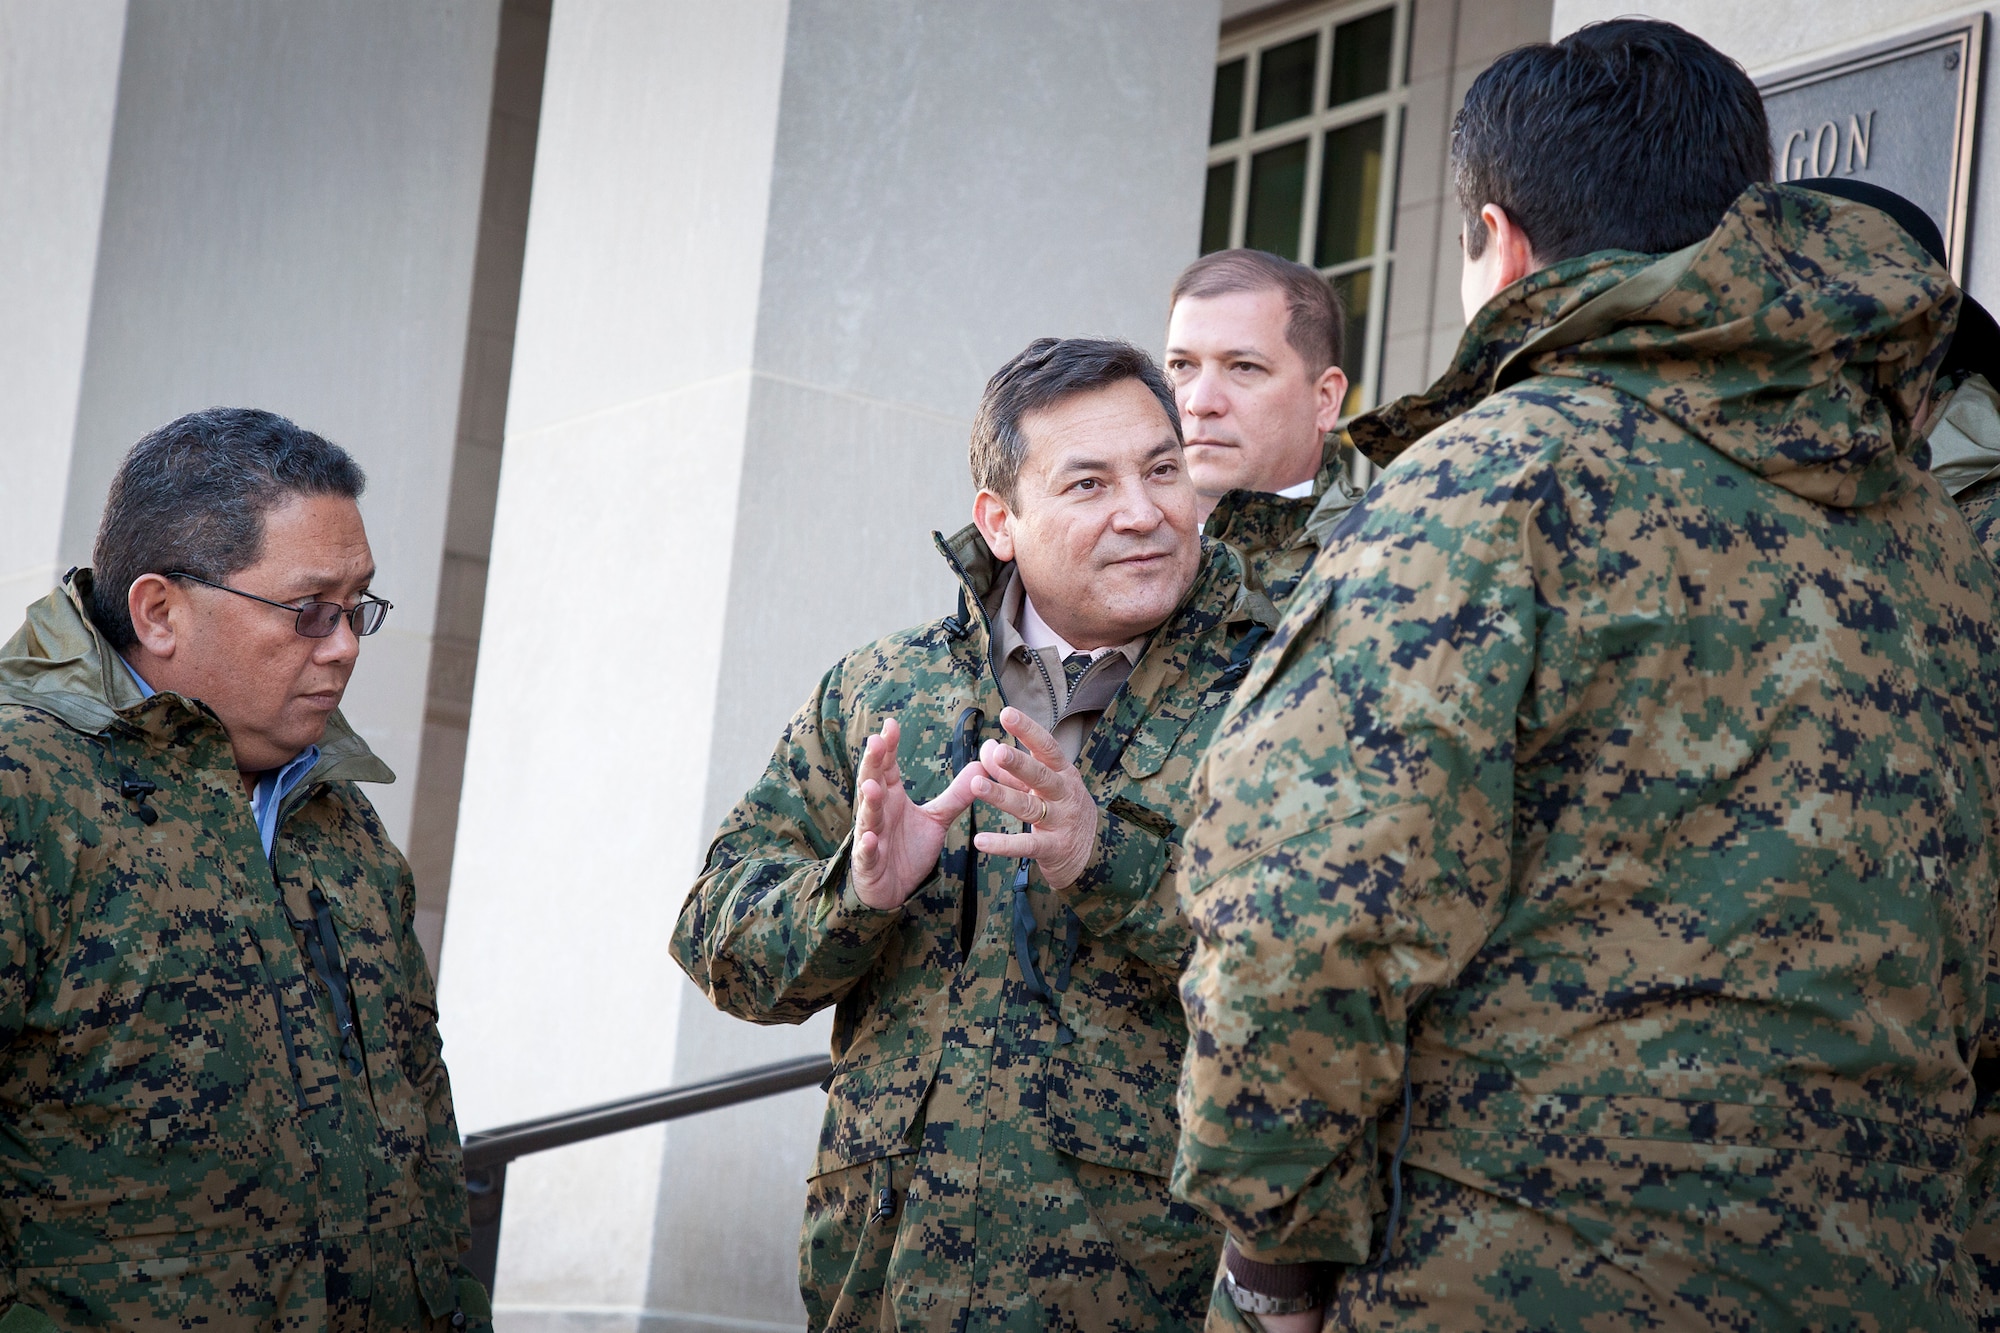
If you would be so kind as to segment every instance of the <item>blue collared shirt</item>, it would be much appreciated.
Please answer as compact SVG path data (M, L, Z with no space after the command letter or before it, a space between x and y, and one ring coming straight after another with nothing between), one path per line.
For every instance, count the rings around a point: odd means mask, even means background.
M266 771L259 779L251 797L253 814L267 859L272 855L279 813L285 800L305 779L319 757L318 747L313 744L278 769ZM149 699L156 692L120 654L118 658L142 693Z

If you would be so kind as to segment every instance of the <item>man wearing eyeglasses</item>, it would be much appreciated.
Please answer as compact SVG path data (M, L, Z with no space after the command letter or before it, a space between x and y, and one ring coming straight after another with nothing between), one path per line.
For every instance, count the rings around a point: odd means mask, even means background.
M357 784L394 778L337 712L365 637L381 627L391 604L369 592L376 571L357 503L365 478L344 450L268 411L213 409L183 417L138 442L113 481L90 570L74 570L0 650L0 1328L468 1329L491 1318L485 1294L456 1264L470 1236L459 1147L428 968L415 938L412 875Z

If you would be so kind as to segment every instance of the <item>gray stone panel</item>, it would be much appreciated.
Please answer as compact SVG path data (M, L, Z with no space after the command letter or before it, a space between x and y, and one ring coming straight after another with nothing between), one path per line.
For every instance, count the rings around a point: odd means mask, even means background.
M371 476L363 506L380 571L377 587L398 609L364 651L345 711L403 780L373 794L396 838L408 833L457 420L499 0L413 7L396 0L213 0L197 5L135 0L125 29L115 125L60 548L62 562L85 563L108 482L126 449L147 431L188 410L220 404L271 407L349 447Z

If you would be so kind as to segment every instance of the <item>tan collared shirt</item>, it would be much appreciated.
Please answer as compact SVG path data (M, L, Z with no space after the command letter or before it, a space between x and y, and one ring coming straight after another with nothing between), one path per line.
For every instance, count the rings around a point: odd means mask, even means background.
M1067 687L1063 659L1075 650L1050 628L1035 611L1016 569L1009 569L993 619L998 641L995 659L1004 700L1053 732L1057 743L1070 762L1075 763L1086 735L1129 676L1145 646L1146 636L1092 651L1094 661L1078 681L1073 694Z

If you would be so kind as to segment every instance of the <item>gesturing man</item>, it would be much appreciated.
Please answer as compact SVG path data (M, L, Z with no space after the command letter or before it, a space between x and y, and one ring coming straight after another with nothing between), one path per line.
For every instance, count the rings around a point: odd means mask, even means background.
M1949 276L1880 211L1768 182L1769 142L1759 93L1735 64L1672 24L1619 20L1503 56L1469 88L1451 149L1465 227L1467 332L1452 370L1430 390L1349 425L1357 446L1399 456L1321 550L1208 754L1188 846L1187 907L1199 943L1182 989L1192 1031L1177 1189L1231 1232L1211 1318L1220 1327L1465 1330L1964 1329L1979 1301L1962 1240L1989 1165L1974 1065L2000 1056L1991 953L2000 879L2000 689L1982 669L2000 643L2000 580L1921 459L1917 420L1958 310Z
M269 412L218 409L185 416L138 442L119 469L97 534L94 570L74 570L0 650L0 1296L5 1329L442 1330L485 1325L486 1295L456 1264L470 1237L458 1145L429 972L415 937L413 880L357 783L393 777L337 712L360 648L391 608L369 591L375 569L356 500L364 478L345 451Z
M1221 1236L1166 1190L1176 1133L1172 1097L1186 1039L1174 985L1190 945L1176 902L1177 841L1196 761L1262 631L1233 550L1200 540L1171 390L1145 354L1118 342L1040 339L989 382L973 430L974 524L938 546L962 585L956 614L860 648L835 666L789 725L765 774L723 822L673 936L673 955L722 1010L759 1022L794 1022L834 1005L833 1078L802 1231L800 1284L815 1329L1154 1329L1198 1324Z
M1328 527L1359 497L1335 431L1350 384L1343 369L1344 317L1339 298L1327 281L1312 269L1264 251L1236 249L1201 256L1180 275L1171 295L1165 367L1175 390L1205 534L1234 546L1245 558L1253 581L1279 603L1292 590Z

